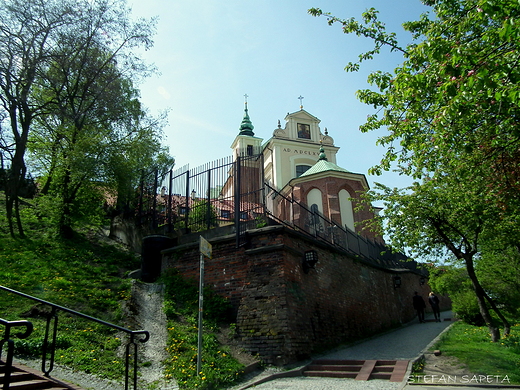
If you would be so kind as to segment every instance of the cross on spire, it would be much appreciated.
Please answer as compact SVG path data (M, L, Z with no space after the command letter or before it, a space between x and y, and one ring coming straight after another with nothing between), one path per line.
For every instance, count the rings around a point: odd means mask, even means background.
M250 97L246 94L244 95L245 99L245 103L247 103L247 98Z
M300 109L303 109L303 105L302 101L304 98L304 97L300 95L298 98L300 101Z

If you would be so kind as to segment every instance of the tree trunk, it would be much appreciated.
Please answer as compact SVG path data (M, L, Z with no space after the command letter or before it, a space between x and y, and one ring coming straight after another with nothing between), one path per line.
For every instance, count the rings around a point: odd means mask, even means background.
M467 253L464 257L465 262L467 271L474 288L476 294L480 312L489 330L492 342L498 342L500 339L500 331L498 327L493 324L493 320L486 304L486 294L479 281L476 275L474 267L473 259L473 255Z
M510 333L510 325L509 321L508 321L495 304L491 297L489 297L489 295L485 293L485 297L494 312L495 312L502 322L504 329L504 336L508 336Z
M6 182L6 187L5 191L6 197L6 214L8 221L10 233L13 238L16 235L15 230L15 220L19 236L23 238L25 237L24 231L19 211L19 204L18 200L21 183L25 177L25 167L22 156L21 159L17 150L13 159L12 160L12 164Z

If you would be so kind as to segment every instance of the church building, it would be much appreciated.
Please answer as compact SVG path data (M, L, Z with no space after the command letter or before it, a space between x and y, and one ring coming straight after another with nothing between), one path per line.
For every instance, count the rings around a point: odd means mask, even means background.
M171 246L162 250L161 270L175 269L188 279L199 280L200 236L212 244L211 259L205 260L204 284L228 300L232 309L230 321L236 325L236 338L243 349L268 364L283 364L309 358L312 353L334 345L358 340L410 321L415 314L410 300L415 290L425 297L430 290L425 275L416 262L407 260L404 255L389 250L380 235L363 228L363 222L372 219L378 210L361 202L362 194L369 189L365 176L338 166L336 157L339 150L327 129L321 130L319 119L303 109L285 115L285 125L279 124L267 141L256 135L246 101L244 115L237 134L231 145L234 155L221 164L211 165L204 170L192 170L176 174L171 188L184 188L184 194L166 196L173 208L177 196L179 211L183 207L186 214L180 213L173 225L183 223L184 229L176 231ZM197 216L205 216L202 223L197 223Z
M328 133L327 127L322 134L319 119L306 111L300 105L300 110L286 115L284 128L278 120L278 126L267 141L254 135L254 127L250 118L246 101L244 116L237 135L231 146L234 156L262 153L263 157L263 174L266 185L284 196L289 197L307 205L314 212L341 226L379 243L383 243L382 237L362 228L362 222L371 218L379 209L366 207L356 211L357 200L361 200L361 194L369 189L365 175L351 172L336 164L336 156L340 148L334 144L334 140ZM288 216L278 215L279 219L294 220L295 215ZM283 214L291 211L286 207L278 207L279 213Z

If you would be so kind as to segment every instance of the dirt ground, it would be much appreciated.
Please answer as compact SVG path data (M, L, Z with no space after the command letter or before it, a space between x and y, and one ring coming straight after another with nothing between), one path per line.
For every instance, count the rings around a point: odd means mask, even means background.
M496 381L496 378L488 377L471 372L470 370L455 357L445 355L441 353L441 354L437 356L432 352L425 353L424 367L422 373L415 375L412 381L416 382L430 384L489 384Z
M432 353L426 353L425 356L425 364L423 372L427 375L443 375L441 374L450 375L475 375L472 373L455 357L443 355L436 356Z

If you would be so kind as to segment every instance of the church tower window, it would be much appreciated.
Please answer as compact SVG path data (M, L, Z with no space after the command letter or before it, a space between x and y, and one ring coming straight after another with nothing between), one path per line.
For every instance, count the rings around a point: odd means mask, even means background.
M312 167L309 165L296 165L296 177L299 177L309 169Z

